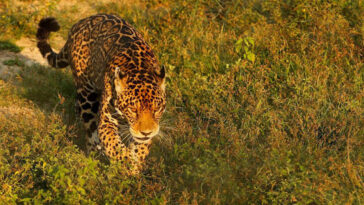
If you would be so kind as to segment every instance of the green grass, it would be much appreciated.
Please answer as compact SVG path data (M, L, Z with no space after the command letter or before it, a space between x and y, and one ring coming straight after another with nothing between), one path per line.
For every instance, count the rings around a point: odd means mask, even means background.
M24 63L16 57L17 58L3 61L4 66L5 65L12 66L16 65L17 66L23 67L24 65Z
M68 30L77 20L98 12L117 13L136 27L154 49L161 63L167 66L167 87L168 105L163 121L163 136L155 139L144 173L139 177L127 177L121 166L100 161L97 156L85 156L82 142L83 130L75 114L73 81L69 69L61 71L39 66L24 66L16 79L8 82L0 81L0 200L5 203L96 204L319 204L364 204L364 143L363 99L364 55L363 27L364 6L362 1L345 1L341 0L320 2L294 0L290 1L171 1L167 0L108 3L97 3L87 0L66 8L59 5L61 1L34 1L33 7L15 4L13 0L5 0L5 9L0 10L0 38L15 40L21 37L34 36L37 21L45 16L56 16L62 26L59 35L66 39Z
M12 52L17 53L21 51L21 48L16 45L15 44L10 42L11 41L4 41L0 40L0 51L4 50L8 50Z

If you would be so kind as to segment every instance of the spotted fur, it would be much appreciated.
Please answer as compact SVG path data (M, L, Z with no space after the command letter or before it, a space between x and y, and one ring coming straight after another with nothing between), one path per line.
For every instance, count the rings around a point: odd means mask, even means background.
M159 121L165 109L165 68L160 67L152 50L137 31L124 20L115 15L99 14L81 20L72 27L65 45L59 53L54 52L48 42L49 32L58 31L60 27L54 18L45 18L40 21L37 34L37 45L41 53L48 61L49 65L56 68L63 68L70 65L77 89L77 99L81 117L86 128L88 150L102 149L107 156L112 159L132 162L132 174L137 174L149 152L151 140L159 131ZM127 124L128 129L124 131Z

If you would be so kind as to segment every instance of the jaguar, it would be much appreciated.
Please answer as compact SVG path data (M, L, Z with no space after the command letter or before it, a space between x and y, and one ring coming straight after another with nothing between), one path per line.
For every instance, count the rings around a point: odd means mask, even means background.
M153 137L159 133L159 123L166 106L165 79L165 67L160 65L153 51L136 29L123 19L116 15L110 14L97 14L78 21L70 30L66 43L58 53L53 50L49 43L50 32L57 32L61 28L55 18L51 17L44 18L39 22L36 36L38 49L51 67L58 68L63 68L70 66L76 89L78 110L86 131L86 141L87 153L100 150L112 161L126 161L131 165L129 169L131 174L138 174L142 168L151 146Z

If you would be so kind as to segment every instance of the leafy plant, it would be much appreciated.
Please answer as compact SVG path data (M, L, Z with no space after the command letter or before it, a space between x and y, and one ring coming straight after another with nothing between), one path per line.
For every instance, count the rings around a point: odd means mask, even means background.
M255 55L253 52L254 45L254 41L253 38L249 37L247 37L243 39L241 38L239 38L235 44L235 51L240 54L242 54L244 59L246 59L251 62L254 63L255 61Z

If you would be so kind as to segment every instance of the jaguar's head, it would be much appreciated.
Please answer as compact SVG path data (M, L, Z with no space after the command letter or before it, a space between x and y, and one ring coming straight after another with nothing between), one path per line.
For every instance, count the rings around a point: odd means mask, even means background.
M136 142L145 143L151 140L159 131L159 122L165 109L166 100L165 99L165 68L161 67L154 70L155 71L137 70L133 70L127 73L122 71L118 68L115 69L115 78L114 83L117 96L115 107L116 110L128 120L130 132Z

